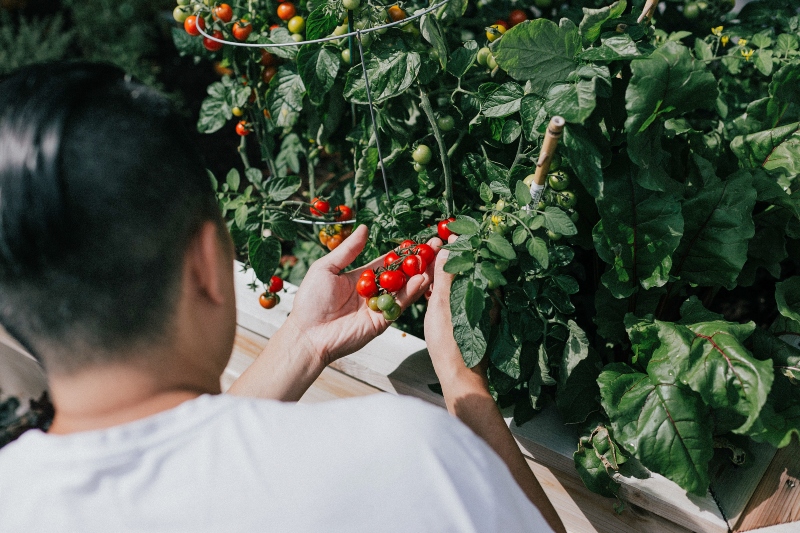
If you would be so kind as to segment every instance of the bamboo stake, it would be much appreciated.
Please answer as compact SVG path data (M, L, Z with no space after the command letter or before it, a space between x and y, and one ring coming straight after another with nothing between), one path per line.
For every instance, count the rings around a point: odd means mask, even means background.
M553 116L548 125L538 160L536 164L537 168L534 175L534 179L531 185L530 190L532 198L530 205L535 209L541 199L545 186L547 175L549 171L552 159L563 132L565 121L562 116Z
M645 19L650 20L653 16L656 8L658 4L659 0L647 0L642 12L638 18L636 23L642 23Z

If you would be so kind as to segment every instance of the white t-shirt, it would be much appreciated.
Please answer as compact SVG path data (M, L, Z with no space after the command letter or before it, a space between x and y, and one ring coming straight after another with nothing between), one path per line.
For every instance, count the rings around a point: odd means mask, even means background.
M252 532L475 532L551 532L540 513L526 498L499 457L469 429L442 410L413 399L380 395L308 405L300 405L228 396L202 396L154 416L112 428L62 436L30 431L0 451L0 529L3 533L30 532Z

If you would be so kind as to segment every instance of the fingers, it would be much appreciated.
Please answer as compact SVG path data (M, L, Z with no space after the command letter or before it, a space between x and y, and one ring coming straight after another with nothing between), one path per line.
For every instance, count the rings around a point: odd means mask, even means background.
M447 295L447 299L449 300L449 293L454 275L444 271L444 266L447 261L449 255L449 251L445 249L438 252L436 258L433 275L434 284L432 288L432 295L438 294ZM457 236L453 235L448 240L448 244L454 242L457 238Z
M361 252L366 244L369 231L366 225L360 225L355 229L351 235L342 241L342 243L327 255L317 261L325 268L336 274L337 274L353 262Z

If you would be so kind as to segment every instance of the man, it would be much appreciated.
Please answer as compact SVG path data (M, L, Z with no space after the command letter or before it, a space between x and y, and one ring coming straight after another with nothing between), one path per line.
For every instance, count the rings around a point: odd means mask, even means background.
M229 358L235 332L232 243L218 212L212 190L199 157L164 98L104 65L57 64L28 68L0 85L0 322L45 365L56 415L49 433L29 432L0 452L0 531L259 531L424 532L551 531L564 529L529 469L488 393L485 376L464 366L454 340L448 302L450 279L442 270L444 252L427 272L411 279L397 300L404 308L424 293L436 275L426 326L430 350L450 410L473 429L423 402L384 395L308 406L271 401L298 399L328 363L358 349L390 325L378 314L369 311L353 290L360 271L340 275L366 244L367 231L361 226L337 250L315 263L296 296L293 312L263 353L230 390L234 395L220 395L219 377Z

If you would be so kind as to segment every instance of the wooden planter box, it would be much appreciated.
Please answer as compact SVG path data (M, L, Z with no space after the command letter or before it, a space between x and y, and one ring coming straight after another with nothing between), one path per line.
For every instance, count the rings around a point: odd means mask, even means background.
M781 451L781 464L774 465L775 449L766 444L755 448L755 460L743 467L729 466L715 473L711 486L720 506L710 494L702 498L689 495L676 484L657 474L650 474L646 479L618 476L621 487L620 498L634 509L640 508L665 518L678 526L700 533L727 533L732 530L745 531L767 524L778 524L800 520L800 486L794 488L795 477L800 477L798 455L791 447ZM428 387L437 381L424 341L391 327L382 335L357 352L330 365L341 372L386 392L415 396L431 403L444 407L443 398ZM572 456L579 438L573 429L563 424L555 408L547 408L524 426L515 426L510 414L506 419L522 451L529 459L580 481L574 467ZM235 278L237 297L237 321L240 327L267 338L271 337L291 311L296 287L286 284L287 293L281 296L281 303L270 311L262 309L257 302L257 295L247 286L256 279L252 271L243 271L241 264L237 263ZM223 385L228 386L252 361L251 357L234 353L223 379ZM800 532L800 521L757 531L768 533ZM784 483L785 494L777 494L772 484ZM793 466L784 464L793 457L795 461ZM609 512L612 513L613 500L609 500ZM772 463L774 472L768 472Z

